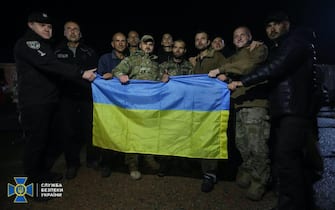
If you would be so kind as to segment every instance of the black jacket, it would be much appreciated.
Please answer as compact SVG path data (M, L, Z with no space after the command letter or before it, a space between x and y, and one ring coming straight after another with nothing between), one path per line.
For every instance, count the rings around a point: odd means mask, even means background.
M98 56L96 52L90 47L83 43L79 43L76 49L75 54L68 48L66 40L57 46L55 50L56 57L61 61L65 63L71 64L75 64L81 68L86 70L96 68L98 61ZM61 81L60 88L61 86L62 96L66 96L75 99L81 98L82 99L91 99L91 84L88 80L80 80L73 81L65 80Z
M55 55L48 40L44 40L32 30L28 29L24 36L17 41L14 48L14 56L16 65L18 80L18 103L19 107L28 106L36 104L42 104L59 102L59 91L57 85L58 80L62 77L75 80L76 79L81 79L81 72L78 66L63 63L58 60Z
M305 29L297 29L282 36L277 41L276 39L275 47L270 51L268 60L265 65L260 67L248 75L244 76L241 80L245 87L263 81L268 80L272 87L269 94L270 106L270 112L273 117L279 117L285 115L293 115L305 117L311 117L315 115L314 99L313 68L315 52L313 47L314 35L312 31Z

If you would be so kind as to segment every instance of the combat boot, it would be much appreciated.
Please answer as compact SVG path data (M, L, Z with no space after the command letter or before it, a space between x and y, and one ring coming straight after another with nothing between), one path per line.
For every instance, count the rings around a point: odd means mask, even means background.
M237 174L236 177L236 183L239 187L244 188L248 188L250 186L251 182L251 176L246 170L240 169L239 169Z
M138 165L135 163L130 163L128 167L130 172L130 175L132 179L137 180L141 179L141 173L138 169Z
M265 185L261 183L258 181L252 180L250 185L247 191L246 196L249 199L253 201L258 201L262 199L266 189Z
M160 167L160 165L155 159L153 155L145 155L144 157L144 161L147 167L154 171L158 171Z

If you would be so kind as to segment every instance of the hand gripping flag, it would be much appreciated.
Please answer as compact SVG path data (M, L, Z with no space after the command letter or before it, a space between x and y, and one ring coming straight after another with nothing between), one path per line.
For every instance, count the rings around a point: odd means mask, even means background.
M210 78L206 75L171 76L169 82L165 83L161 82L141 80L131 80L129 84L122 85L118 79L106 80L97 77L92 84L93 102L93 145L103 148L129 153L166 155L195 158L222 159L228 158L227 149L227 137L226 133L229 114L230 92L227 87L226 83L214 78Z

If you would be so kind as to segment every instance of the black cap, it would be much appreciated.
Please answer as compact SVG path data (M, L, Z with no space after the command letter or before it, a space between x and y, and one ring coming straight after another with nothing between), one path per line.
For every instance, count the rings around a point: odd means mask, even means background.
M288 16L285 12L281 11L275 11L277 12L273 12L268 15L265 20L264 24L266 25L271 22L276 22L278 23L284 21L289 21L289 17Z
M43 12L35 12L31 13L28 17L28 22L33 22L44 23L51 24L52 23L50 18L47 13Z

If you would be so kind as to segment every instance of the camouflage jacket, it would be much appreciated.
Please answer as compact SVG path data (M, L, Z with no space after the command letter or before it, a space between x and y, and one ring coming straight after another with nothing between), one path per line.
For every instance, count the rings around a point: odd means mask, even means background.
M172 76L183 75L188 75L193 74L193 68L192 64L188 61L187 60L183 60L181 63L177 63L173 61L173 59L164 62L159 65L161 73L162 75L167 69L168 74Z
M159 67L157 60L158 57L155 55L151 55L147 54L140 50L135 52L135 53L124 59L113 69L113 72L114 76L118 77L122 75L128 75L129 79L148 80L159 81L161 78L160 74Z

